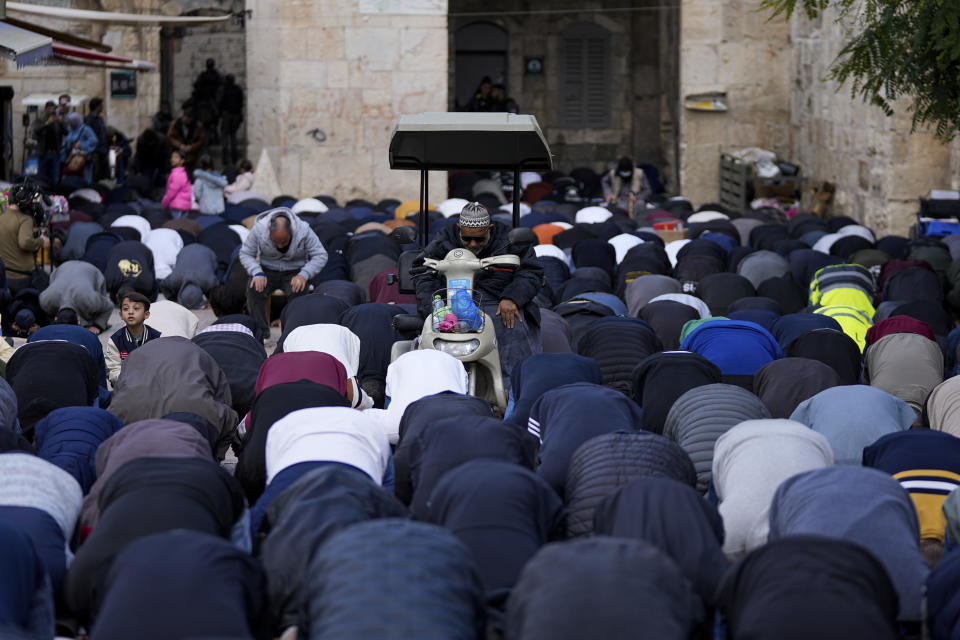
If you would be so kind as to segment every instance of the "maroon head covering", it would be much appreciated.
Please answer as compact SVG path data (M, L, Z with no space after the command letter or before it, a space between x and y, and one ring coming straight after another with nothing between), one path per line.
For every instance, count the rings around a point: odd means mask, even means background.
M314 351L296 352L275 354L266 359L260 369L254 391L258 396L264 389L278 384L306 380L328 386L346 397L348 386L348 378L344 366L334 357L328 354Z
M933 341L936 341L935 334L929 324L909 316L901 315L897 315L883 320L875 324L867 331L866 338L866 346L868 347L882 338L888 335L896 333L915 333L923 336Z
M416 294L400 294L398 284L388 284L388 278L391 274L395 276L399 273L397 267L392 267L379 272L371 281L369 287L369 297L371 302L384 303L407 304L417 304Z

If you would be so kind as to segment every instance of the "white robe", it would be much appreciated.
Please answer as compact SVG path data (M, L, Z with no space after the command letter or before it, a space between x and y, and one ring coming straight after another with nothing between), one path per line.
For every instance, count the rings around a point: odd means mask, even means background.
M149 232L143 242L153 253L155 274L157 280L162 280L169 276L175 267L177 258L184 245L182 237L176 230L165 228L159 228Z
M431 349L425 349L409 352L401 356L387 368L385 394L389 399L389 404L386 410L372 409L366 411L379 421L391 444L396 444L399 439L399 425L407 406L424 397L447 391L463 394L468 392L468 376L462 363L451 355Z
M166 300L162 300L152 304L149 311L151 316L144 323L159 331L163 337L177 336L189 339L193 338L197 332L199 320L195 314L178 303Z
M141 216L132 214L119 216L111 225L111 227L124 227L136 229L140 235L140 241L144 242L147 236L151 231L150 222Z
M351 465L369 475L373 481L380 485L389 460L390 448L386 436L375 420L363 412L344 407L319 407L294 411L272 425L267 436L265 457L268 485L278 473L298 463L312 461L330 461Z

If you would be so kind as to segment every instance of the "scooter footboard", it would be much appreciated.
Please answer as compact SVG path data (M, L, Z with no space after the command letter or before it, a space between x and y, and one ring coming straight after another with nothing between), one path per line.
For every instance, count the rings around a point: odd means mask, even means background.
M391 352L390 361L392 362L396 361L399 357L407 353L416 349L418 340L414 339L415 340L403 340L394 342L391 348Z

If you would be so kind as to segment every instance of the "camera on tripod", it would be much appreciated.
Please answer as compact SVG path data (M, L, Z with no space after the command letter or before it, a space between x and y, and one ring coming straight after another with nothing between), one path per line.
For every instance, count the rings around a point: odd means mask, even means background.
M32 218L34 223L35 234L47 226L51 213L48 209L51 205L51 201L41 190L37 184L28 181L13 185L8 191L8 201L24 213Z

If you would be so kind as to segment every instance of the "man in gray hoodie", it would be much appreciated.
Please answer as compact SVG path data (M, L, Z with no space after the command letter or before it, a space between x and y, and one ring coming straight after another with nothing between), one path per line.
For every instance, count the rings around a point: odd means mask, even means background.
M318 274L327 263L327 253L319 239L310 227L288 208L282 207L263 212L258 216L239 253L240 262L251 277L247 291L247 311L265 329L264 336L269 334L268 318L266 318L266 299L276 289L282 289L289 299L305 293L308 281Z

